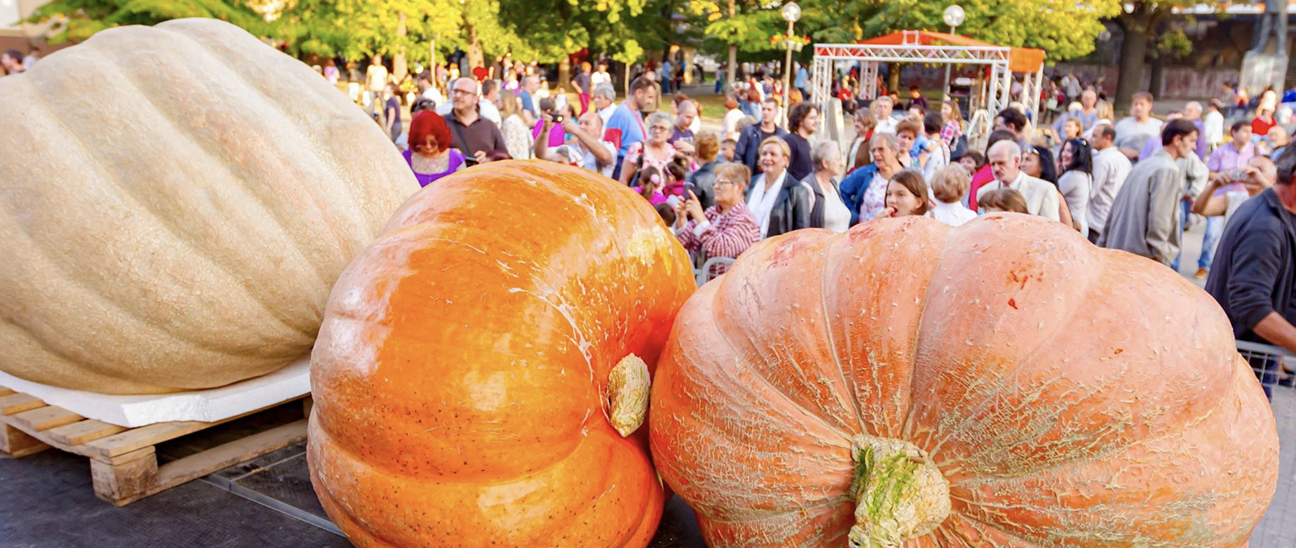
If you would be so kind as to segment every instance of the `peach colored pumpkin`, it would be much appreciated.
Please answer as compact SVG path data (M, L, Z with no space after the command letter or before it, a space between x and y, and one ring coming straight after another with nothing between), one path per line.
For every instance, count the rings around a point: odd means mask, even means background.
M657 372L650 426L654 457L664 481L695 508L710 548L882 546L933 547L1142 546L1223 548L1244 546L1276 488L1278 445L1273 414L1250 368L1236 353L1229 323L1210 296L1157 263L1133 255L1096 248L1061 224L1026 216L996 213L954 229L927 218L884 219L863 224L842 235L807 229L750 248L725 276L704 286L681 310Z
M392 144L365 114L310 68L228 23L210 19L190 19L104 30L83 43L49 55L24 74L0 78L0 185L0 370L48 385L114 394L157 393L216 387L268 373L307 355L315 339L329 291L344 267L374 236L394 210L419 187Z
M327 513L359 547L644 547L657 529L665 495L648 453L646 429L623 438L641 422L647 405L646 379L665 343L674 315L695 288L689 259L648 203L625 187L588 171L546 162L491 163L449 176L420 191L399 210L376 241L348 267L333 292L312 358L312 411L308 455L315 489Z

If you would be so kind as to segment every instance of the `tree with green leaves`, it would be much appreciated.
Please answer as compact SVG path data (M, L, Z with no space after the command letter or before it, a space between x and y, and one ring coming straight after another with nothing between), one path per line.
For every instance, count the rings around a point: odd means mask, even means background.
M1143 70L1150 57L1160 64L1158 57L1175 57L1189 54L1192 45L1181 28L1174 26L1172 20L1176 9L1206 4L1222 11L1227 3L1222 0L1162 0L1155 2L1148 0L1135 0L1130 3L1130 9L1121 11L1114 21L1124 32L1124 40L1121 51L1119 77L1113 106L1119 111L1128 110L1133 94L1141 87ZM1152 89L1159 88L1154 80Z
M266 20L246 3L238 0L188 0L184 2L176 2L172 0L55 0L37 9L29 20L42 23L57 17L66 18L65 22L50 39L51 43L75 43L83 41L95 33L113 27L128 25L152 25L171 19L198 17L220 19L245 29L258 36L267 36L270 27Z
M1122 0L1094 0L1086 2L1063 0L987 0L976 2L953 0L924 1L916 0L900 0L874 3L876 11L867 13L861 24L866 36L875 36L903 30L926 30L948 32L949 28L943 21L944 10L950 5L959 4L964 10L965 18L957 33L988 43L1004 46L1041 48L1049 60L1058 61L1082 57L1094 51L1096 38L1105 30L1103 20L1117 15L1121 10Z

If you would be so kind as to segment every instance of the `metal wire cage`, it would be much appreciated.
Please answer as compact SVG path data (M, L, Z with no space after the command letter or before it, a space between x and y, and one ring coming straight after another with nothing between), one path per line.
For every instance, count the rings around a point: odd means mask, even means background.
M1236 341L1239 354L1250 363L1271 402L1278 428L1280 443L1280 466L1278 486L1270 507L1250 538L1250 548L1290 548L1296 544L1296 467L1296 390L1292 386L1293 374L1288 372L1296 368L1296 356L1281 347L1243 341Z

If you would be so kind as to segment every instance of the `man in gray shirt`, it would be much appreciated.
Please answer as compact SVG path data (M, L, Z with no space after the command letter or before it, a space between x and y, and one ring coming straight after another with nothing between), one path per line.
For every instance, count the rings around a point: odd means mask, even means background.
M1152 95L1146 92L1134 93L1129 116L1119 121L1115 126L1116 136L1116 146L1132 161L1139 159L1139 155L1148 140L1155 137L1162 132L1163 121L1151 117L1152 105Z
M1199 134L1195 124L1186 120L1178 119L1167 124L1161 135L1162 149L1134 166L1116 196L1098 242L1099 247L1119 249L1156 260L1169 267L1179 252L1180 236L1180 221L1177 207L1185 192L1185 175L1176 164L1177 160L1193 154Z

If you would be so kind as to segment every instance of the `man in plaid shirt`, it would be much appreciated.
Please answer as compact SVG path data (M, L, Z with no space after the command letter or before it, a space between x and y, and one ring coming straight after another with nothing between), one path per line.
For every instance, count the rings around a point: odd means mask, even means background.
M690 192L689 199L680 203L677 207L679 218L687 217L689 221L677 231L677 237L686 250L695 256L700 252L706 258L724 257L735 258L760 239L761 235L760 225L745 204L745 195L750 173L745 165L737 163L723 163L716 166L714 184L716 205L703 211L696 197ZM727 265L716 265L714 275L722 274L727 269Z

